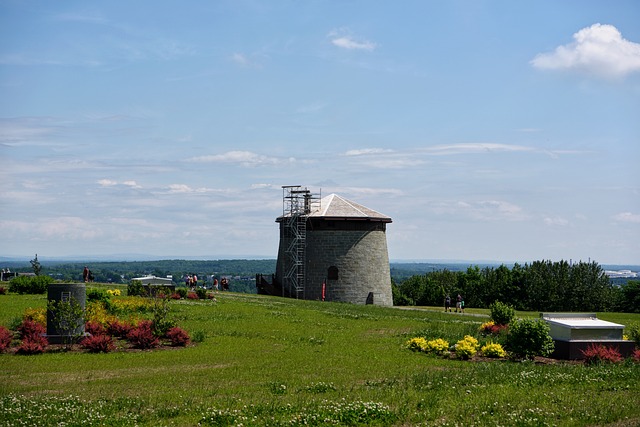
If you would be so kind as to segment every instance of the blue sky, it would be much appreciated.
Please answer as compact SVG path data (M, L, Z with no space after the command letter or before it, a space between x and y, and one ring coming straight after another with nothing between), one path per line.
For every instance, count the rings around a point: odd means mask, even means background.
M282 213L282 185L302 185L321 195L335 193L392 217L387 233L390 258L516 261L590 259L603 263L640 264L640 10L637 1L403 1L229 1L157 2L35 1L1 0L0 5L0 214L1 256L98 256L136 253L167 257L229 258L251 256L276 257L278 241L276 218Z

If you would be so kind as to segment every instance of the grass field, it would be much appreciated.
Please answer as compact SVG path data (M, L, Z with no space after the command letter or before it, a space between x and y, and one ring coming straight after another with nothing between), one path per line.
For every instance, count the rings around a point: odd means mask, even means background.
M615 365L586 366L573 363L541 364L529 362L455 360L411 352L404 345L411 337L443 338L454 344L466 334L477 335L478 326L488 319L486 310L470 309L463 315L442 312L439 307L414 310L294 300L245 294L223 293L215 301L172 301L172 315L188 332L205 334L204 342L180 349L92 354L80 352L50 353L34 356L0 355L0 426L78 426L82 425L137 426L201 425L218 426L364 425L434 426L640 426L640 364L628 362ZM46 307L46 296L12 295L0 295L0 324L7 326L27 308ZM640 322L639 314L599 313L600 318L621 323ZM539 313L517 313L521 316L535 316Z

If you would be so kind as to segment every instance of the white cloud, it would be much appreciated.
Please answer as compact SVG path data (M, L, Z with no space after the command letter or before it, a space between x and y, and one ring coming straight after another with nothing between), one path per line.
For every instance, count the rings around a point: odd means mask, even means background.
M59 124L53 119L49 117L21 117L17 118L0 118L0 142L10 145L39 145L43 144L42 140L55 135L59 128Z
M352 195L355 197L376 197L376 198L385 196L386 197L400 197L405 195L403 190L394 188L362 187L337 187L332 190L341 194L345 194Z
M372 155L379 154L392 153L395 151L390 149L374 148L364 148L366 149L361 149L349 150L344 154L347 156L351 156Z
M359 163L371 167L383 169L390 169L405 168L422 165L428 163L419 156L440 156L467 155L491 153L544 153L557 158L560 154L575 154L581 152L573 151L565 151L559 150L551 152L527 146L509 144L489 143L460 143L458 144L436 145L419 149L416 151L408 151L400 152L391 149L375 148L369 148L349 150L343 154L345 157L358 158Z
M234 62L239 65L243 66L247 66L249 65L249 61L245 55L240 53L234 53L231 58L233 62Z
M102 179L98 181L98 184L103 187L108 187L115 186L119 183L116 181L115 181L107 179Z
M636 223L640 223L640 214L636 214L629 212L623 212L613 216L614 220L621 222Z
M265 189L281 188L272 184L262 183L251 184L250 188L254 190Z
M139 186L136 181L130 180L119 182L114 180L106 179L101 179L96 182L101 186L104 187L113 187L118 185L122 185L128 187L138 189L143 187Z
M521 207L509 202L499 200L461 201L452 201L444 200L430 203L427 209L435 214L448 216L459 215L482 221L498 221L502 220L513 221L522 221L528 219L529 215L526 214Z
M6 206L8 206L14 203L18 205L29 206L48 204L57 202L56 198L52 196L50 192L44 191L2 191L0 194L0 198Z
M264 54L260 53L256 53L248 55L242 53L236 52L231 55L231 61L237 65L242 66L240 67L259 69L263 67L263 64L267 58Z
M213 163L219 163L238 164L247 167L251 167L265 165L273 165L285 163L292 163L297 160L294 158L284 158L270 157L247 151L230 151L222 154L201 156L189 158L187 162Z
M425 148L423 151L429 154L436 155L470 154L479 153L502 152L525 152L534 151L534 149L530 147L516 145L512 145L492 143L462 143L458 144L440 145Z
M409 168L424 164L424 160L417 158L411 153L398 153L394 150L390 149L376 148L359 149L349 150L344 153L345 157L353 158L352 162L369 168L384 169L400 169Z
M168 186L169 190L169 193L173 194L178 193L204 193L213 191L214 190L203 187L199 188L193 188L188 186L184 184L172 184Z
M360 50L373 51L376 47L375 43L367 41L363 41L361 42L354 40L349 37L340 37L332 40L332 43L336 46L350 50Z
M550 226L554 226L563 227L569 225L569 221L563 218L559 217L545 217L543 221L544 221L545 225Z
M58 239L79 240L94 239L103 235L103 232L88 221L83 218L72 216L63 216L52 218L38 218L38 221L24 221L20 220L12 221L0 221L0 231L20 234L29 240L36 241L54 238Z
M376 43L366 40L359 39L349 34L344 34L349 32L343 28L338 30L333 30L329 33L328 37L331 39L331 43L335 46L343 49L352 50L358 50L371 51L375 50L377 46Z
M566 45L558 46L553 52L538 54L530 63L535 67L540 69L561 70L575 70L605 77L622 77L631 73L640 71L640 44L629 41L623 38L619 30L611 25L603 25L598 23L588 27L584 28L573 35L574 42Z
M520 220L525 219L525 215L524 215L521 207L511 203L503 201L493 201L485 201L477 203L475 211L481 217L487 219L497 219Z
M361 164L371 168L382 169L401 169L413 167L425 164L425 161L419 159L406 157L404 158L385 158L365 160Z
M141 186L136 183L136 181L130 180L128 181L123 181L122 184L126 186L128 186L132 188L142 188Z

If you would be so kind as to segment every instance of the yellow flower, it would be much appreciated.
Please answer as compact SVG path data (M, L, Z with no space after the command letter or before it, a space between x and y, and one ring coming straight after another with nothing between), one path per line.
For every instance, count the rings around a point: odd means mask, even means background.
M425 338L421 337L417 337L409 340L406 343L407 348L408 348L414 351L425 351L425 350L427 346L427 342Z
M153 301L146 298L140 297L128 297L123 299L116 299L112 300L112 310L118 313L124 313L147 312L153 310Z
M115 316L109 314L101 301L93 301L88 303L87 302L85 313L85 321L90 321L98 323L106 327L107 323Z
M497 357L501 358L506 356L506 352L501 345L502 344L489 342L481 348L481 352L484 356L489 357Z
M31 320L42 325L46 326L46 308L43 307L39 308L27 308L23 315L23 320Z
M477 348L479 344L477 339L469 335L465 335L463 339L463 341L465 341L472 345L472 346Z
M487 330L496 324L495 323L494 321L487 321L489 322L482 323L479 329L481 331Z
M445 340L441 338L436 339L428 341L426 344L425 351L428 352L432 352L440 354L445 353L449 348L449 343Z
M477 351L478 347L478 340L471 336L465 335L463 339L457 342L455 346L455 352L457 356L463 359L467 359L475 355Z

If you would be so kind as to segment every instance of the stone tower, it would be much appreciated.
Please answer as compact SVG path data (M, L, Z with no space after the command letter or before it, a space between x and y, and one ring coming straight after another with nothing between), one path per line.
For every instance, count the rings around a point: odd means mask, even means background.
M332 301L393 306L389 262L386 235L386 224L392 222L391 218L333 193L315 202L309 191L305 189L293 194L293 198L300 200L299 207L296 202L293 209L285 209L285 213L276 220L280 225L280 240L276 272L274 280L286 295L303 299ZM297 194L303 194L299 199Z

